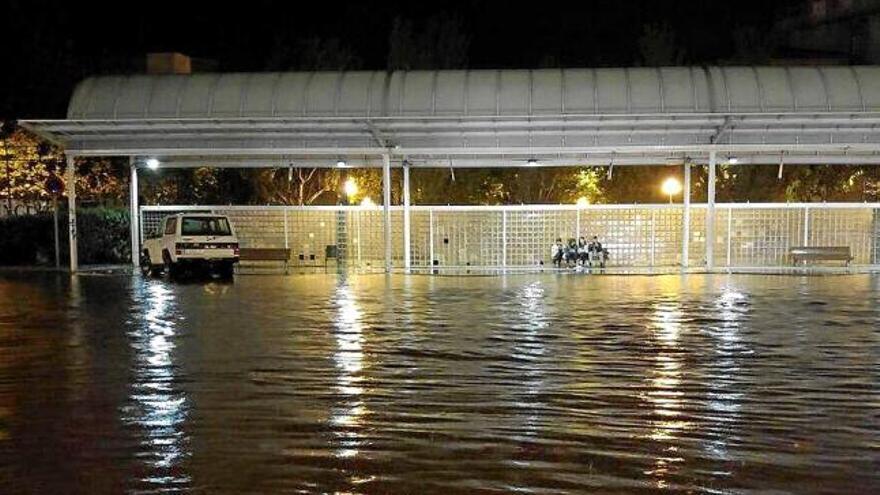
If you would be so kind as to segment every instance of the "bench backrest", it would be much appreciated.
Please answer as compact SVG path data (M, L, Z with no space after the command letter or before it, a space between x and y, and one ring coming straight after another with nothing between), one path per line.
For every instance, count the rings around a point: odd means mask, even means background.
M851 249L847 246L802 246L800 247L791 247L789 250L790 255L797 257L835 259L851 258Z
M240 260L263 261L286 261L290 259L291 250L286 248L240 248Z

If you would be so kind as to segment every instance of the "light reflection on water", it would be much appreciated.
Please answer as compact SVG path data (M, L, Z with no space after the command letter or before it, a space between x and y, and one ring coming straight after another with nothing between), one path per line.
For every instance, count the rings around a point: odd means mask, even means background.
M175 356L178 314L173 287L156 282L143 286L139 296L144 320L135 323L129 334L134 357L132 384L129 400L122 408L122 421L140 430L141 450L136 455L145 465L143 481L151 485L180 488L186 486L190 480L183 467L183 463L188 456L186 435L183 429L187 416L187 398L177 383Z
M758 492L878 492L880 317L880 285L875 277L660 276L606 277L547 275L466 278L382 276L336 276L238 277L234 284L178 284L138 278L99 277L0 279L0 493L32 492L387 493Z
M331 423L336 427L334 431L339 440L339 446L336 451L336 455L343 458L356 456L361 442L359 438L360 420L367 412L362 396L364 392L362 385L363 377L361 373L364 365L363 340L363 328L360 321L361 312L354 294L350 286L343 284L336 289L335 304L337 312L334 322L334 335L336 347L333 358L338 370L336 389L342 398L342 403L334 408L332 412Z
M543 372L540 366L545 350L544 341L540 333L549 325L546 314L547 306L545 299L545 290L542 282L538 281L525 285L517 291L517 300L520 306L519 317L519 323L522 335L516 340L513 349L513 356L534 365L525 366L523 380L523 387L526 393L516 405L528 411L522 434L526 436L534 436L537 432L540 419L539 411L547 405L542 403L540 398L544 389Z
M657 488L666 488L668 475L678 469L676 465L685 461L679 453L676 441L680 432L688 429L691 425L681 413L683 392L680 388L681 384L682 364L680 358L682 350L679 343L679 338L682 331L681 323L684 313L678 301L665 301L654 304L652 329L656 340L656 353L654 357L654 366L650 376L650 386L647 396L648 402L652 405L655 417L649 438L661 444L661 452L655 459L654 466L645 473L655 477Z

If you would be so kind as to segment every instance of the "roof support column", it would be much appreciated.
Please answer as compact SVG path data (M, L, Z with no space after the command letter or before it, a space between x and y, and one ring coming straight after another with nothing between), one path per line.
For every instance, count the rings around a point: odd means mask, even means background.
M707 196L706 225L706 264L709 271L714 270L714 250L716 238L715 224L716 216L715 207L716 185L716 152L712 151L709 156L708 173L708 192Z
M66 188L68 201L68 221L69 243L69 254L70 258L69 269L72 274L78 271L77 227L76 204L76 181L75 160L73 156L66 156L67 165L65 175Z
M411 269L411 226L410 203L410 164L404 160L403 165L403 225L404 259L405 272L409 273Z
M130 224L131 246L131 260L134 268L138 268L140 260L139 214L138 187L138 174L135 157L130 155L129 159L130 167Z
M385 265L385 272L390 274L392 266L392 246L391 241L392 237L391 214L390 208L391 198L391 184L390 161L390 155L386 153L382 155L383 163L383 207L384 229Z
M681 261L681 266L682 272L686 270L689 264L689 248L690 226L690 201L691 179L691 165L689 161L684 162L683 209L682 225L683 231Z

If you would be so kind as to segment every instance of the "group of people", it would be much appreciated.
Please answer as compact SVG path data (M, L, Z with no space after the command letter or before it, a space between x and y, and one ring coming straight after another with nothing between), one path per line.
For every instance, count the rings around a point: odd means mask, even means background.
M552 260L555 267L559 268L563 267L563 263L567 267L592 267L595 262L603 269L609 254L599 241L597 236L594 236L588 244L585 238L581 237L577 240L570 238L567 243L563 243L562 238L557 238L551 248L552 252Z

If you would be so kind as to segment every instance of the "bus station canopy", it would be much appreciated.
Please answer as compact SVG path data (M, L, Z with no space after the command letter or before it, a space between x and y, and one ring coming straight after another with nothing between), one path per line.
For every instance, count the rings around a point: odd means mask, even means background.
M341 160L352 166L382 166L377 157L388 156L396 167L404 161L415 167L601 165L705 163L711 151L723 157L736 155L738 163L880 163L880 67L689 67L581 69L310 72L108 76L87 79L75 88L65 120L23 120L25 126L63 146L71 156L122 156L159 158L165 166L334 166Z

